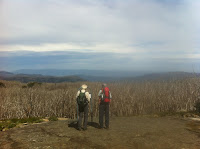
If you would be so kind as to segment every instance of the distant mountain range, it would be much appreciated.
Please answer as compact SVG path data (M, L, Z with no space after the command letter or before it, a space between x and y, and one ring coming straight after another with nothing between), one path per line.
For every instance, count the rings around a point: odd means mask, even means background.
M25 82L23 83L34 82L40 82L53 83L70 82L87 81L77 76L64 76L60 77L52 76L47 76L32 74L16 74L8 72L2 71L0 71L0 80L16 81Z
M141 71L128 71L110 70L90 70L84 69L76 70L70 69L66 70L60 69L20 69L22 70L17 70L12 72L12 73L17 74L36 74L52 76L67 76L71 75L82 76L88 76L109 77L113 77L131 77L140 76L151 72Z
M174 80L188 78L196 77L200 77L200 73L179 72L175 72L155 73L145 74L141 72L136 72L138 73L133 74L133 72L129 72L131 74L125 74L128 73L127 71L123 72L124 71L110 71L90 70L52 70L54 69L48 70L39 70L23 69L25 70L20 70L13 72L0 71L0 79L5 80L13 80L27 83L28 82L45 82L54 83L67 82L88 81L108 82L119 81L126 81L131 82L129 81L139 82L143 81L168 80Z
M200 73L196 73L184 72L166 72L164 73L156 73L148 74L136 77L131 77L126 79L132 81L157 81L155 80L159 81L162 81L177 80L188 78L191 78L200 77Z
M22 70L17 70L12 72L12 73L17 74L28 74L33 75L33 74L37 75L52 76L68 76L70 75L77 76L85 80L92 81L98 81L102 82L115 81L121 80L123 78L140 76L150 72L140 71L135 72L133 71L126 71L108 70L89 70L83 69L77 70L67 69L69 70L57 69L20 69Z

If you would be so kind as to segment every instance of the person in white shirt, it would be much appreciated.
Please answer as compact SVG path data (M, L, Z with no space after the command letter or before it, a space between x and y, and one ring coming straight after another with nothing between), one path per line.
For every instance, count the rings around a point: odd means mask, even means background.
M84 114L84 117L83 130L87 130L88 114L88 106L89 108L88 103L90 102L91 96L89 92L87 90L87 86L88 85L84 84L79 88L81 89L77 92L76 97L77 102L78 106L79 115L78 124L78 130L81 130L83 116Z

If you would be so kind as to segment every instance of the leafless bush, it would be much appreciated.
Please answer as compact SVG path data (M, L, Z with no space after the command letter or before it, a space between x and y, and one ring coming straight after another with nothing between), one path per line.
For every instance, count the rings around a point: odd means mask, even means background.
M199 78L193 78L195 79L190 79L174 81L147 82L133 83L134 82L109 83L108 85L112 93L113 98L110 106L110 114L113 116L125 116L145 114L150 114L164 112L168 112L189 111L194 110L194 106L200 94L199 86L200 80ZM76 103L75 96L78 89L81 86L82 82L76 83L44 83L39 86L35 86L31 88L21 88L25 84L17 82L7 81L2 81L5 83L7 88L0 88L0 119L18 118L27 117L45 117L56 116L61 117L76 118ZM89 86L89 90L92 94L92 106L89 107L93 109L93 115L98 117L98 99L97 95L100 88L101 90L101 83L84 82Z

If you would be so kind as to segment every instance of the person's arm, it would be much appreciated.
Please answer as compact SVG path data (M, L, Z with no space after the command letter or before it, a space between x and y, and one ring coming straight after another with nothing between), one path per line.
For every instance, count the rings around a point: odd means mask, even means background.
M101 89L98 94L98 97L101 97L102 91Z
M110 99L112 99L112 95L110 91L109 92Z
M80 92L79 90L76 95L76 100L78 96L79 96Z
M109 90L110 101L111 103L112 96L111 92Z
M99 105L101 101L102 90L100 90L98 94L99 100Z
M89 93L90 92L86 92L85 94L89 104L91 97Z
M99 97L99 105L101 102L101 97Z

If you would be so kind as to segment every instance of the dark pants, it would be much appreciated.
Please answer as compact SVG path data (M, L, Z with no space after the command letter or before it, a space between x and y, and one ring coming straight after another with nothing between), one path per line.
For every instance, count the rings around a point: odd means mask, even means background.
M78 128L81 128L82 124L83 114L84 116L84 122L83 126L85 130L87 128L88 116L88 105L84 106L86 107L80 108L79 106L79 117L78 124Z
M104 115L105 113L105 125L108 129L109 127L109 103L102 103L104 104L100 104L99 109L99 123L101 128L103 128Z

